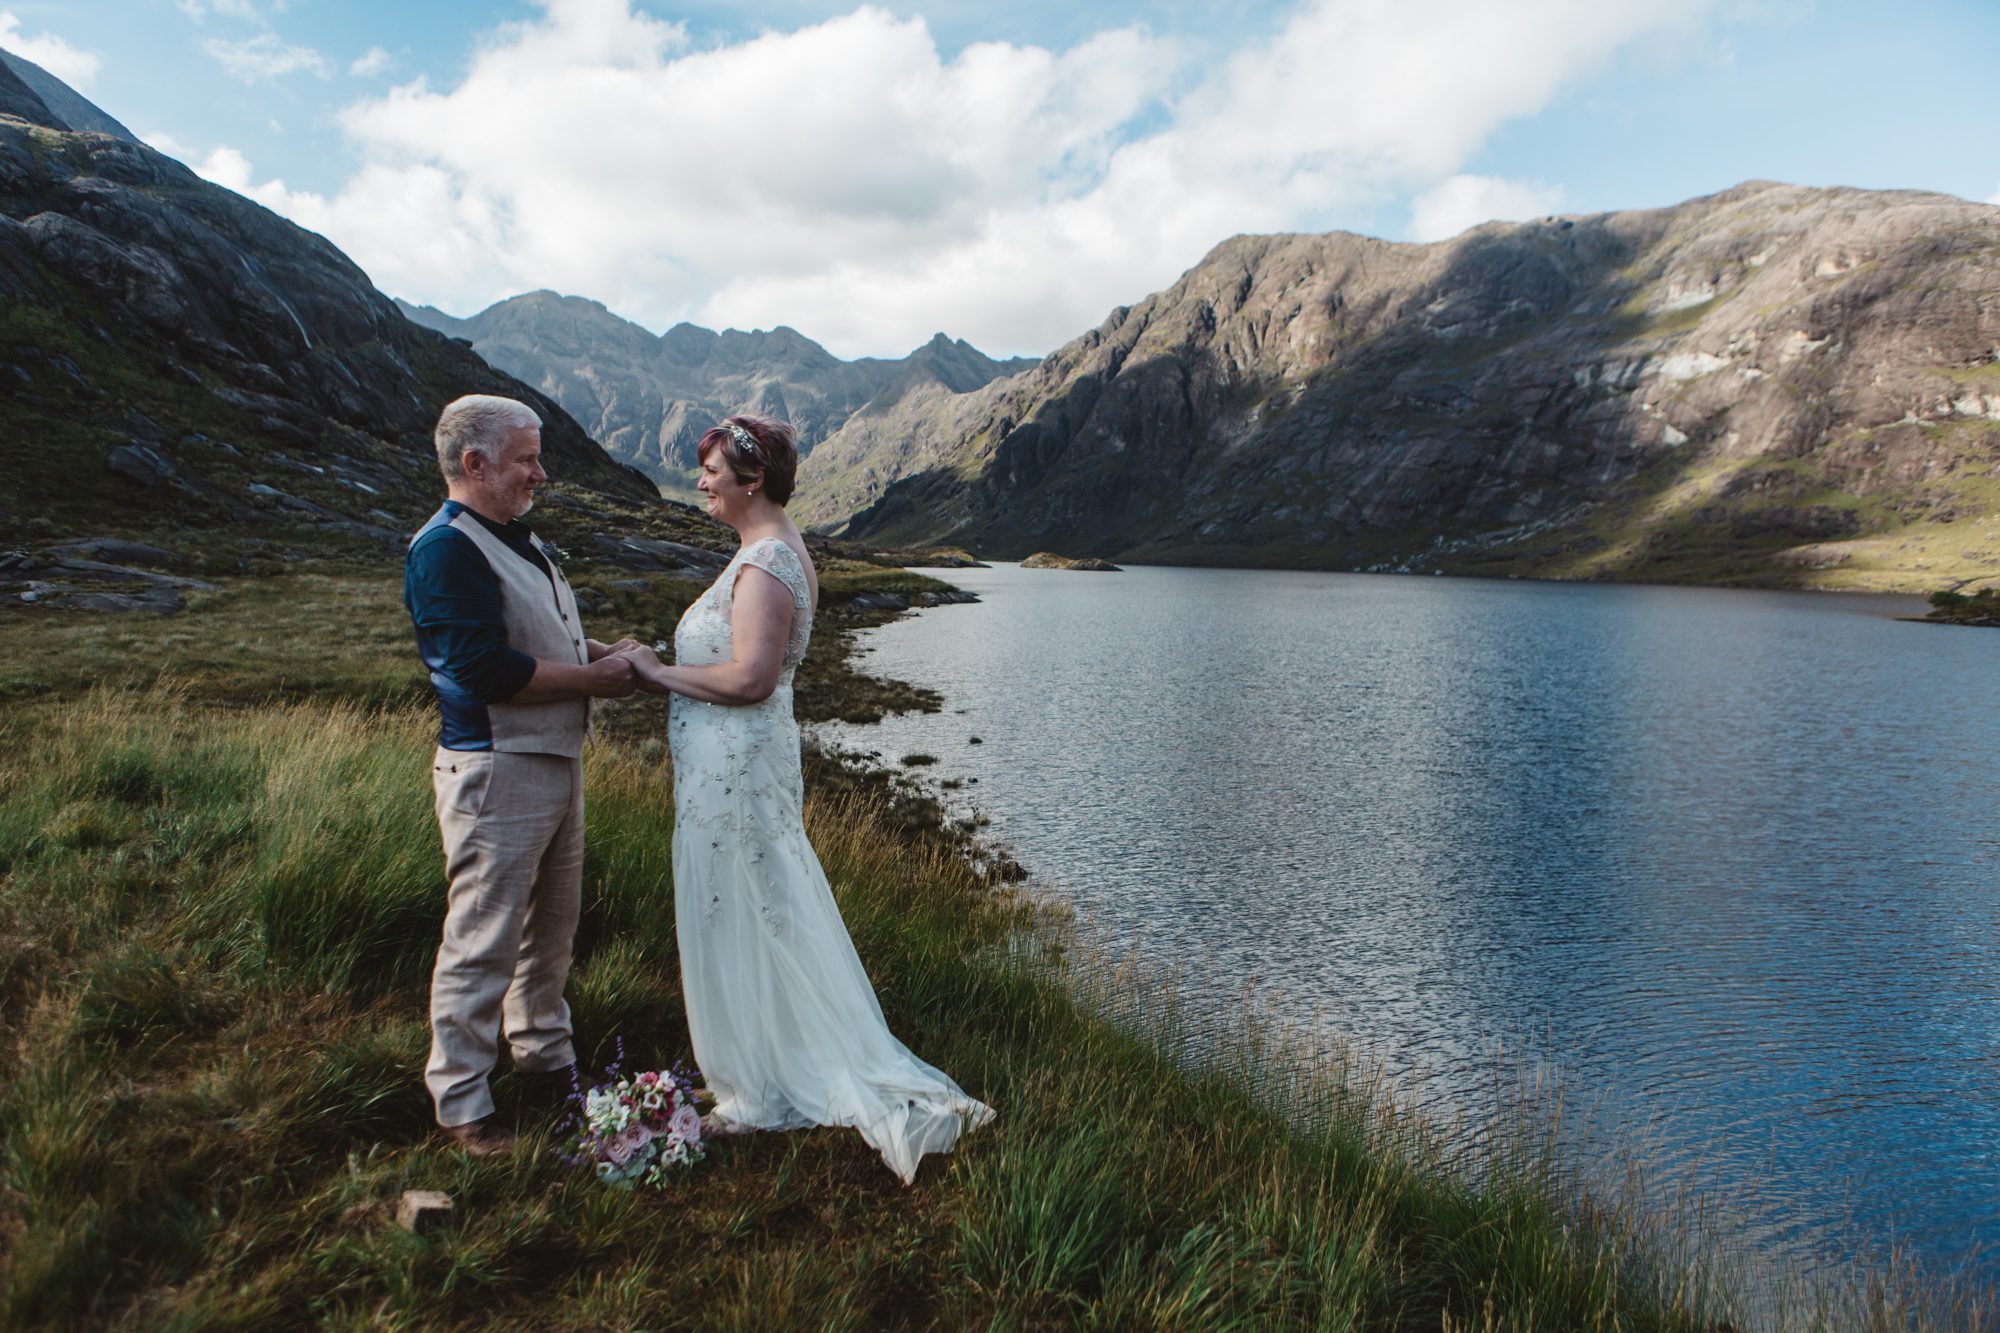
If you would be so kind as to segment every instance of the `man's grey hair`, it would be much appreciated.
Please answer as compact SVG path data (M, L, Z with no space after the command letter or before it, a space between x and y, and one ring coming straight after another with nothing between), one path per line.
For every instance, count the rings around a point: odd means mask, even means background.
M440 468L447 483L464 478L463 456L468 450L479 453L490 461L496 459L509 434L516 429L540 428L542 419L524 403L502 396L475 394L460 397L444 407L435 429L434 437Z

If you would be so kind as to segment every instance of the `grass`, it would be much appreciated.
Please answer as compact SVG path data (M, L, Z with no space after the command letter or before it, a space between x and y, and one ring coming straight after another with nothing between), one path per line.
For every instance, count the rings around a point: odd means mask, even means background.
M1654 464L1625 497L1598 505L1587 517L1536 537L1437 562L1452 573L1854 591L1918 593L1947 582L1988 580L2000 539L2000 478L1990 470L2000 438L1993 422L1965 421L1924 428L1945 452L1963 460L1913 484L1866 491L1828 481L1828 462L1861 458L1877 432L1858 432L1826 445L1822 457L1784 459L1676 454ZM1816 514L1847 531L1815 541L1797 536L1801 514Z
M1057 915L975 869L948 835L913 822L886 783L814 781L808 825L893 1030L999 1114L906 1190L850 1131L730 1139L666 1196L622 1196L560 1166L550 1151L550 1114L522 1111L528 1149L507 1161L471 1163L434 1136L422 1083L426 983L444 900L426 768L434 719L393 686L397 645L360 643L305 690L287 674L308 655L277 632L264 641L273 689L253 698L242 680L141 672L59 682L0 711L0 1022L0 1326L79 1327L1545 1329L1708 1330L1741 1323L1747 1298L1690 1234L1619 1201L1592 1200L1532 1118L1506 1123L1471 1157L1338 1061L1310 1060L1252 1016L1233 1034L1195 1029L1161 980L1090 955ZM629 709L588 756L590 847L571 1001L586 1058L687 1059L671 904L671 782L655 716ZM1899 1287L1787 1305L1777 1327L1924 1327ZM450 1193L456 1221L420 1239L392 1224L394 1201L410 1187ZM302 629L307 598L347 589L350 627L388 624L383 595L333 577L291 590ZM285 590L241 590L185 617L281 615ZM106 631L157 635L174 621L126 621ZM504 1065L495 1092L511 1114L520 1092ZM36 651L61 647L51 620Z
M0 1306L10 1326L122 1323L200 1328L278 1323L614 1326L664 1310L703 1326L1046 1325L1229 1327L1479 1323L1491 1292L1495 1326L1698 1326L1657 1299L1657 1277L1637 1264L1595 1262L1573 1219L1529 1192L1473 1191L1424 1167L1423 1148L1330 1084L1282 1108L1241 1078L1179 1071L1144 1034L1095 1018L1051 964L1008 944L1039 925L1032 905L988 886L943 843L896 836L868 795L816 801L810 826L896 1031L1000 1108L1000 1120L905 1191L849 1132L732 1140L668 1199L619 1197L560 1167L547 1151L547 1122L530 1118L531 1150L507 1163L468 1164L433 1138L418 1073L425 1045L423 996L443 899L424 769L431 723L426 710L319 700L219 713L170 687L16 706L0 729L14 754L32 741L38 762L8 772L0 817L0 927L10 944L6 1092L0 1103L8 1249ZM622 741L590 755L593 849L573 998L582 1047L602 1059L615 1039L653 1059L685 1057L666 857L672 799L664 766ZM421 1241L387 1223L395 1198L407 1187L442 1188L457 1200L456 1226ZM1544 1256L1515 1272L1512 1249Z
M169 678L199 700L242 706L282 699L335 698L374 704L423 701L429 697L404 606L399 570L315 560L263 576L223 578L217 591L188 593L188 610L171 618L146 614L115 617L22 606L0 607L0 699L75 698L103 685L135 690ZM895 710L935 709L938 697L921 688L861 675L847 664L852 633L889 617L854 605L863 593L937 591L946 585L909 572L834 559L822 572L822 611L808 655L799 672L802 717L869 721ZM681 612L702 591L702 580L653 576L642 591L611 586L630 577L617 569L586 565L570 575L582 596L603 598L604 609L586 616L592 633L611 640L628 633L647 642L670 638ZM604 711L613 728L629 708L614 705Z
M1925 618L1940 622L1991 627L2000 626L2000 584L1977 589L1969 593L1954 589L1940 590L1932 593L1928 599L1932 609Z

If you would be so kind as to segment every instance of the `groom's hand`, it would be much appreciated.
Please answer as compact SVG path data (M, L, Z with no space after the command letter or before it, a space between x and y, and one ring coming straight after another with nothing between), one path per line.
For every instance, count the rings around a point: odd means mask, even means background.
M639 684L631 658L626 655L609 655L601 658L584 668L589 695L601 698L624 698L635 692Z

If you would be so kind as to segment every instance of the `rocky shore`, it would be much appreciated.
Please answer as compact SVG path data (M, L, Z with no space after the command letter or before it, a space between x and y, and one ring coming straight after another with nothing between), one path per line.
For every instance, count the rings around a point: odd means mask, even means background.
M1941 591L1931 594L1929 601L1932 609L1924 618L1927 622L2000 628L2000 588L1986 588L1970 594L1962 594L1955 591Z
M1122 572L1121 567L1103 559L1094 557L1067 557L1048 552L1037 552L1026 557L1021 563L1021 568L1034 569L1054 569L1108 572Z

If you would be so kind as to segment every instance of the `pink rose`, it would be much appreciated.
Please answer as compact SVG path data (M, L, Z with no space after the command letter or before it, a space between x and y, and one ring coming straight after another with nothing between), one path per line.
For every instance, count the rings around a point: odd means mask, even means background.
M700 1138L700 1116L692 1106L682 1105L673 1115L669 1123L670 1130L690 1145L698 1143Z
M629 1159L636 1146L628 1142L623 1134L606 1139L602 1145L601 1151L614 1165L623 1166Z

